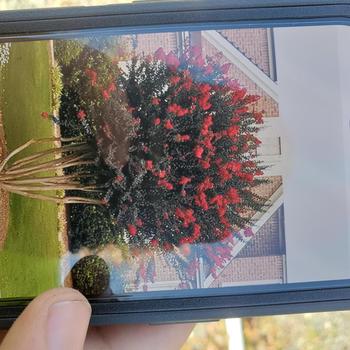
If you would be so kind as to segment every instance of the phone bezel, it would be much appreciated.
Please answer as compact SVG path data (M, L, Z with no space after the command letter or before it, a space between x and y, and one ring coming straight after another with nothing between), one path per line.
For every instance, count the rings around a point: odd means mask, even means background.
M226 27L252 27L348 24L350 16L350 1L342 0L331 1L323 0L222 0L214 2L210 0L197 0L199 1L141 2L131 4L84 7L10 11L0 12L0 41L13 40L33 40L85 35L92 30L98 29L102 32L115 31L123 33L147 32L184 29L188 27L202 29ZM285 285L282 292L279 286L238 287L231 293L224 291L220 293L201 291L201 295L189 296L184 293L177 293L177 297L162 298L153 293L151 299L130 300L126 297L122 298L91 300L93 311L91 323L96 325L118 323L149 323L153 324L191 322L216 320L222 318L324 311L347 310L350 306L350 279L339 281L311 282ZM30 300L24 299L0 300L0 328L8 328Z

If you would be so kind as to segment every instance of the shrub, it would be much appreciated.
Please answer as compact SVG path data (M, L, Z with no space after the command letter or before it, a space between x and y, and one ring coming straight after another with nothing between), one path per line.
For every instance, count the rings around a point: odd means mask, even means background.
M63 137L74 137L79 136L84 137L92 144L96 144L96 139L105 116L111 117L117 115L122 116L118 111L120 103L118 98L110 99L109 103L104 103L103 94L99 87L110 83L113 78L118 74L119 69L106 54L88 46L82 46L79 55L75 55L65 66L61 60L61 68L64 73L64 86L61 96L61 101L59 113L59 123ZM69 241L71 250L75 251L84 246L94 249L109 243L115 243L120 241L120 231L114 227L110 214L105 208L96 206L72 205L70 209ZM81 169L67 168L66 173L87 172L91 175L95 174L95 181L103 184L108 183L113 176L114 172L98 159L96 165L85 166ZM99 193L91 193L91 197L99 197ZM96 75L96 82L92 82L93 77L91 73ZM70 190L69 195L75 195ZM118 94L114 90L110 93Z
M56 112L58 112L60 107L61 97L62 92L63 88L62 75L60 68L57 64L54 64L51 68L51 74L52 94L52 110Z
M71 271L72 278L73 284L73 288L78 290L87 297L97 297L102 295L108 290L109 286L110 276L110 272L107 263L101 258L95 255L91 255L83 258L76 263L73 267Z
M116 244L121 241L121 235L117 228L112 221L109 212L102 206L78 204L74 204L69 207L69 234L70 250L74 252L79 250L82 246L92 249L100 248L110 243Z

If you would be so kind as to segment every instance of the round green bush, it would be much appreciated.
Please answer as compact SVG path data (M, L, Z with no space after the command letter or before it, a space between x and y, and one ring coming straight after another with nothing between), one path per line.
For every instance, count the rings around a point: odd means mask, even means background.
M97 297L103 295L107 290L109 286L110 278L110 274L109 269L107 263L103 259L96 255L91 255L83 258L76 263L73 267L71 273L72 274L73 288L78 290L87 297Z

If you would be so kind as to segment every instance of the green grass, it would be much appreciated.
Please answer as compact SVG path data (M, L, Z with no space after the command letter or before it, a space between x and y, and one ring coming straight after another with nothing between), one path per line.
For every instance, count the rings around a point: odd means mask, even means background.
M58 286L59 269L58 265L59 247L57 233L58 221L56 204L26 198L16 195L10 195L10 221L4 249L0 251L0 297L31 297L47 289ZM42 119L40 115L41 111L50 111L51 92L50 71L50 66L47 42L29 42L12 44L10 60L3 72L0 84L1 92L1 108L3 115L7 145L9 151L33 138L53 137L53 131L51 122Z

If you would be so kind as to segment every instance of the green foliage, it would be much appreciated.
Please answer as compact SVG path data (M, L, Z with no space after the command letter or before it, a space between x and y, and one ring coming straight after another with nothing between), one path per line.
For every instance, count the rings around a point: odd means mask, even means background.
M69 137L82 136L94 144L96 140L98 127L104 123L104 118L122 115L118 111L120 102L118 98L111 98L106 104L102 95L101 87L107 88L119 73L119 69L103 51L107 48L105 43L97 41L90 45L82 45L80 52L68 61L59 60L64 77L63 81L64 85L62 93L59 114L61 133L63 137ZM82 246L95 249L109 243L121 243L120 232L114 226L110 214L105 208L91 205L71 205L69 211L70 224L69 229L69 235L70 249L77 252ZM106 182L115 174L101 163L84 168L80 171L96 174L101 184ZM78 118L79 111L84 111L85 116L83 120ZM94 74L95 80L91 82L91 77L87 72ZM63 50L62 43L59 43L59 49ZM80 43L91 42L91 38ZM67 172L78 170L71 168ZM95 197L96 193L89 195Z
M62 75L60 68L57 64L54 64L51 68L51 77L52 91L52 110L57 112L59 110L60 106L61 96L63 88Z
M71 271L72 278L73 284L73 288L78 290L87 297L97 297L102 295L106 292L109 287L110 276L110 272L107 263L100 257L95 255L91 255L83 258L76 263L73 267Z
M71 62L77 59L82 51L84 46L82 41L78 40L56 40L54 43L54 51L55 59L60 63L58 64L64 65L66 66L71 64Z
M78 93L73 89L69 87L69 85L65 84L62 91L60 105L59 113L60 125L61 133L63 137L69 137L88 136L81 122L77 119L77 114L79 110L80 100Z
M98 90L91 88L86 72L87 69L92 69L98 74L98 86L107 86L119 71L117 64L113 62L112 55L108 54L113 49L111 45L119 40L117 37L104 38L98 38L93 37L76 40L60 40L54 42L55 58L61 67L64 79L64 83L79 93L82 102L95 104L100 102Z
M119 69L106 54L87 45L83 45L81 50L78 55L67 64L60 62L64 87L61 100L62 106L59 113L64 136L68 137L71 135L84 135L88 136L96 133L96 128L95 124L96 120L112 113L115 108L112 106L121 104L118 98L110 99L109 103L105 103L103 96L103 90L108 88L114 81L115 77L119 75ZM80 110L83 110L86 115L85 119L89 130L85 127L81 120L78 120L77 115ZM96 78L91 82L91 74Z
M111 220L110 215L104 207L92 205L74 204L69 207L69 219L70 225L69 229L70 247L71 252L79 250L81 246L90 248L91 249L95 249L100 248L110 243L117 244L121 241L120 233L113 224Z

